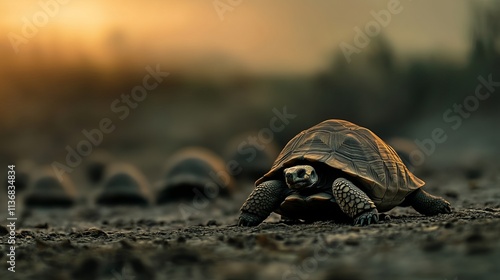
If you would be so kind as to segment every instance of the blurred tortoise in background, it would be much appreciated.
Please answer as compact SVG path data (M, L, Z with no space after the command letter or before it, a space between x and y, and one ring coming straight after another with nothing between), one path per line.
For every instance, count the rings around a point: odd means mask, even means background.
M255 182L256 187L241 208L241 214L239 218L239 225L252 226L259 224L273 211L282 215L284 219L312 221L322 219L342 220L347 219L354 220L354 225L364 225L378 222L378 212L385 212L397 206L411 206L420 213L426 215L434 215L451 212L450 204L441 198L430 195L420 188L425 184L408 170L394 150L371 131L344 120L327 120L300 133L288 142L275 161L270 171Z
M252 180L252 182L258 177L268 171L277 155L278 155L280 150L275 142L263 143L255 139L259 132L250 131L249 132L238 135L234 137L230 140L224 153L226 159L228 163L234 163L235 167L233 176L239 180Z
M174 154L167 162L164 173L164 178L158 183L160 190L157 201L160 204L185 199L191 199L199 195L212 199L220 195L225 196L229 195L234 189L234 184L233 179L228 173L225 168L226 166L221 158L209 150L199 147L189 147L181 150Z
M75 186L68 176L61 175L61 181L56 177L51 167L45 167L33 172L32 179L30 176L30 181L24 200L25 205L29 208L32 207L36 208L41 207L41 208L62 207L64 208L73 206L76 201L77 192Z
M129 164L115 164L108 167L108 169L103 188L96 201L100 205L112 206L125 205L131 205L148 206L152 201L152 196L149 183L143 174L135 167Z

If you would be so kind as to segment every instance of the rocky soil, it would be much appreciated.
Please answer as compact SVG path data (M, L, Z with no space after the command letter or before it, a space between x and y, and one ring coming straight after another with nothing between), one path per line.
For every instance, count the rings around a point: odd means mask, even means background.
M452 203L453 214L430 217L421 216L411 208L397 208L382 216L379 224L362 227L327 222L293 225L279 223L279 215L272 214L262 225L250 228L236 226L239 208L251 190L251 183L240 184L241 190L230 198L218 198L210 202L198 199L161 206L104 208L95 206L90 197L69 209L18 209L19 219L16 230L16 260L15 273L8 271L8 230L3 222L0 231L1 266L0 275L1 279L270 279L496 279L500 273L500 166L485 164L471 168L448 168L421 170L420 176L427 181L426 191L444 197ZM2 222L6 220L2 210Z

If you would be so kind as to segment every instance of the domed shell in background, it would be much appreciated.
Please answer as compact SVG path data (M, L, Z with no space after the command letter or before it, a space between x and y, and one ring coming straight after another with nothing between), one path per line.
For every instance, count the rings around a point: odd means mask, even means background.
M135 166L128 164L115 164L110 166L105 179L102 191L97 197L97 204L109 206L124 205L139 205L144 206L149 205L152 201L152 197L150 185L145 177L140 170L138 170Z
M197 195L201 194L210 199L220 196L227 196L233 191L234 187L233 177L228 174L224 161L218 155L207 149L199 147L191 147L180 150L176 153L167 161L163 178L159 184L160 190L157 201L159 203L165 203L182 199L192 199Z
M27 192L24 198L24 202L27 207L41 207L45 208L54 207L70 207L74 205L76 201L77 192L73 183L69 177L65 175L61 175L61 181L55 174L51 167L44 167L34 172L29 184Z

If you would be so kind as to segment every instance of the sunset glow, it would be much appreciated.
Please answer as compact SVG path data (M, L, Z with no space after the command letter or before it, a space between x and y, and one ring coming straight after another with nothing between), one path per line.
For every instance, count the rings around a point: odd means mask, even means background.
M353 27L365 25L371 19L370 10L384 9L385 3L376 4L372 3L362 6L358 3L348 4L342 12L327 0L313 7L301 2L277 2L269 3L262 1L245 2L225 13L222 20L211 1L163 1L153 0L144 2L128 1L68 1L64 4L48 0L44 2L52 13L46 25L40 26L36 35L26 43L19 46L20 54L36 53L61 59L63 63L72 63L82 56L102 66L121 59L125 55L131 60L139 63L151 60L180 64L189 63L215 54L224 56L252 71L265 72L293 72L306 73L323 66L325 58L330 57L341 41L352 41L354 34ZM413 3L402 3L408 7L397 20L402 29L395 25L385 30L386 36L395 43L396 50L403 53L444 48L442 44L448 44L456 56L466 50L462 41L466 36L466 32L455 32L462 27L462 23L453 19L436 18L442 28L429 29L430 34L419 33L420 26L412 25L413 18L429 5ZM9 13L0 20L0 26L5 34L13 33L21 35L26 18L32 23L34 16L45 11L38 1L2 1L0 8ZM447 6L441 3L428 13L429 19L426 23L433 26L433 13L439 14ZM1 56L12 56L11 43L6 35L2 44L5 51ZM457 10L453 17L465 17L465 10ZM414 32L408 32L408 28L413 28ZM438 37L432 38L432 31Z

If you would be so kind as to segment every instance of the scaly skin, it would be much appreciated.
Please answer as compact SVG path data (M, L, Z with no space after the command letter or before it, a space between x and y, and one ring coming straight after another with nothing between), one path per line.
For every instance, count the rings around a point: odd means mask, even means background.
M341 210L354 220L354 225L367 225L378 222L378 212L374 203L364 192L347 179L339 178L334 181L332 188L333 195Z
M288 194L289 190L287 186L284 182L277 180L271 180L262 183L256 187L242 206L241 209L241 213L239 218L238 225L243 226L255 226L259 224L269 216L271 212L278 208Z
M426 192L421 189L418 189L406 198L405 202L412 206L415 210L424 215L431 216L441 214L446 214L451 213L451 207L450 203L442 198L434 196Z

